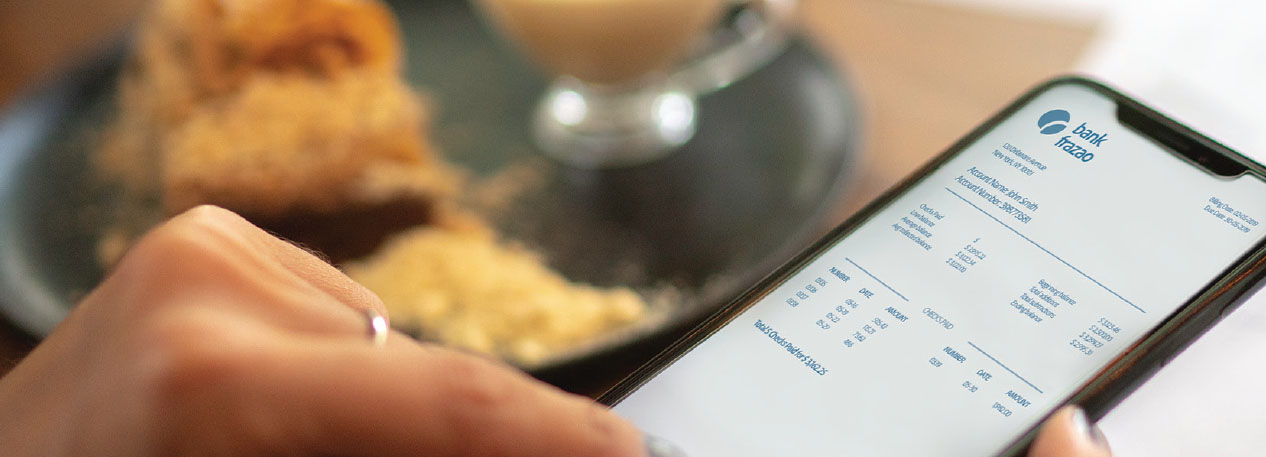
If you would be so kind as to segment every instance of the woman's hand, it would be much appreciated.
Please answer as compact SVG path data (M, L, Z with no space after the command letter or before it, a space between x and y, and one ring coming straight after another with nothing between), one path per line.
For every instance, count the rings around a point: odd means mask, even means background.
M98 288L89 294L48 338L0 382L0 447L7 456L167 456L178 455L271 456L276 455L629 457L646 455L639 432L590 400L561 392L497 363L412 341L403 335L394 334L382 348L372 345L364 308L383 308L377 297L317 258L262 231L227 210L203 206L172 219L140 240Z
M1083 411L1074 406L1067 406L1054 413L1042 427L1029 452L1029 457L1110 457L1111 453L1108 443L1100 430L1089 422Z

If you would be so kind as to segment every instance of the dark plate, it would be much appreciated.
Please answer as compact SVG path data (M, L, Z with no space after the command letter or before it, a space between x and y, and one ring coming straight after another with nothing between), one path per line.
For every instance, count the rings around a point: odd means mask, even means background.
M670 286L682 295L661 318L530 368L535 374L572 388L616 362L627 364L653 351L730 299L812 240L838 202L852 168L857 120L850 91L841 76L805 42L796 40L766 68L700 100L699 134L679 152L647 166L607 171L573 169L547 160L531 146L528 120L546 79L482 26L464 1L395 2L408 47L407 78L434 98L438 110L433 138L450 160L472 170L476 176L492 176L510 166L529 168L536 179L490 217L506 235L544 252L552 266L574 280L602 285L627 285L649 292ZM91 189L87 155L112 108L122 51L104 55L5 109L0 118L0 311L22 330L37 336L50 332L77 299L103 277L93 253L112 195Z

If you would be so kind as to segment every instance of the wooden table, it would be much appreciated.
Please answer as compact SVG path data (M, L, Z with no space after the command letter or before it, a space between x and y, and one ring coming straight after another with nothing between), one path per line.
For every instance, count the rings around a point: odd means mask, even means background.
M1021 18L939 4L885 0L804 0L801 14L804 31L854 82L861 95L863 116L862 181L841 201L835 220L840 221L1029 87L1050 76L1067 72L1092 35L1093 25L1075 25L1032 18ZM24 87L55 71L79 56L93 52L95 45L107 40L134 17L143 0L103 0L95 2L72 0L46 0L0 3L0 104L12 99ZM33 341L0 321L0 374L33 348Z

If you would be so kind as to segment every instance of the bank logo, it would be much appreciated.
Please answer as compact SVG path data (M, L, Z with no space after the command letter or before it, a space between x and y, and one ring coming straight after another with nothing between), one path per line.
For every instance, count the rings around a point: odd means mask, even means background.
M1037 125L1041 128L1040 133L1047 135L1052 135L1063 131L1067 126L1071 118L1069 113L1065 110L1059 109L1053 109L1043 114L1038 120Z

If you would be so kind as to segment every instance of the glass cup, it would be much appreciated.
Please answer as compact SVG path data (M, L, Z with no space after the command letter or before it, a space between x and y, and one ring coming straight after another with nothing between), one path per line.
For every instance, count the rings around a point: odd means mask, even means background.
M665 156L690 140L696 131L696 97L725 86L765 64L784 47L795 0L474 0L492 25L542 67L557 75L539 103L532 124L537 145L546 153L568 164L589 168L606 168L638 165Z

